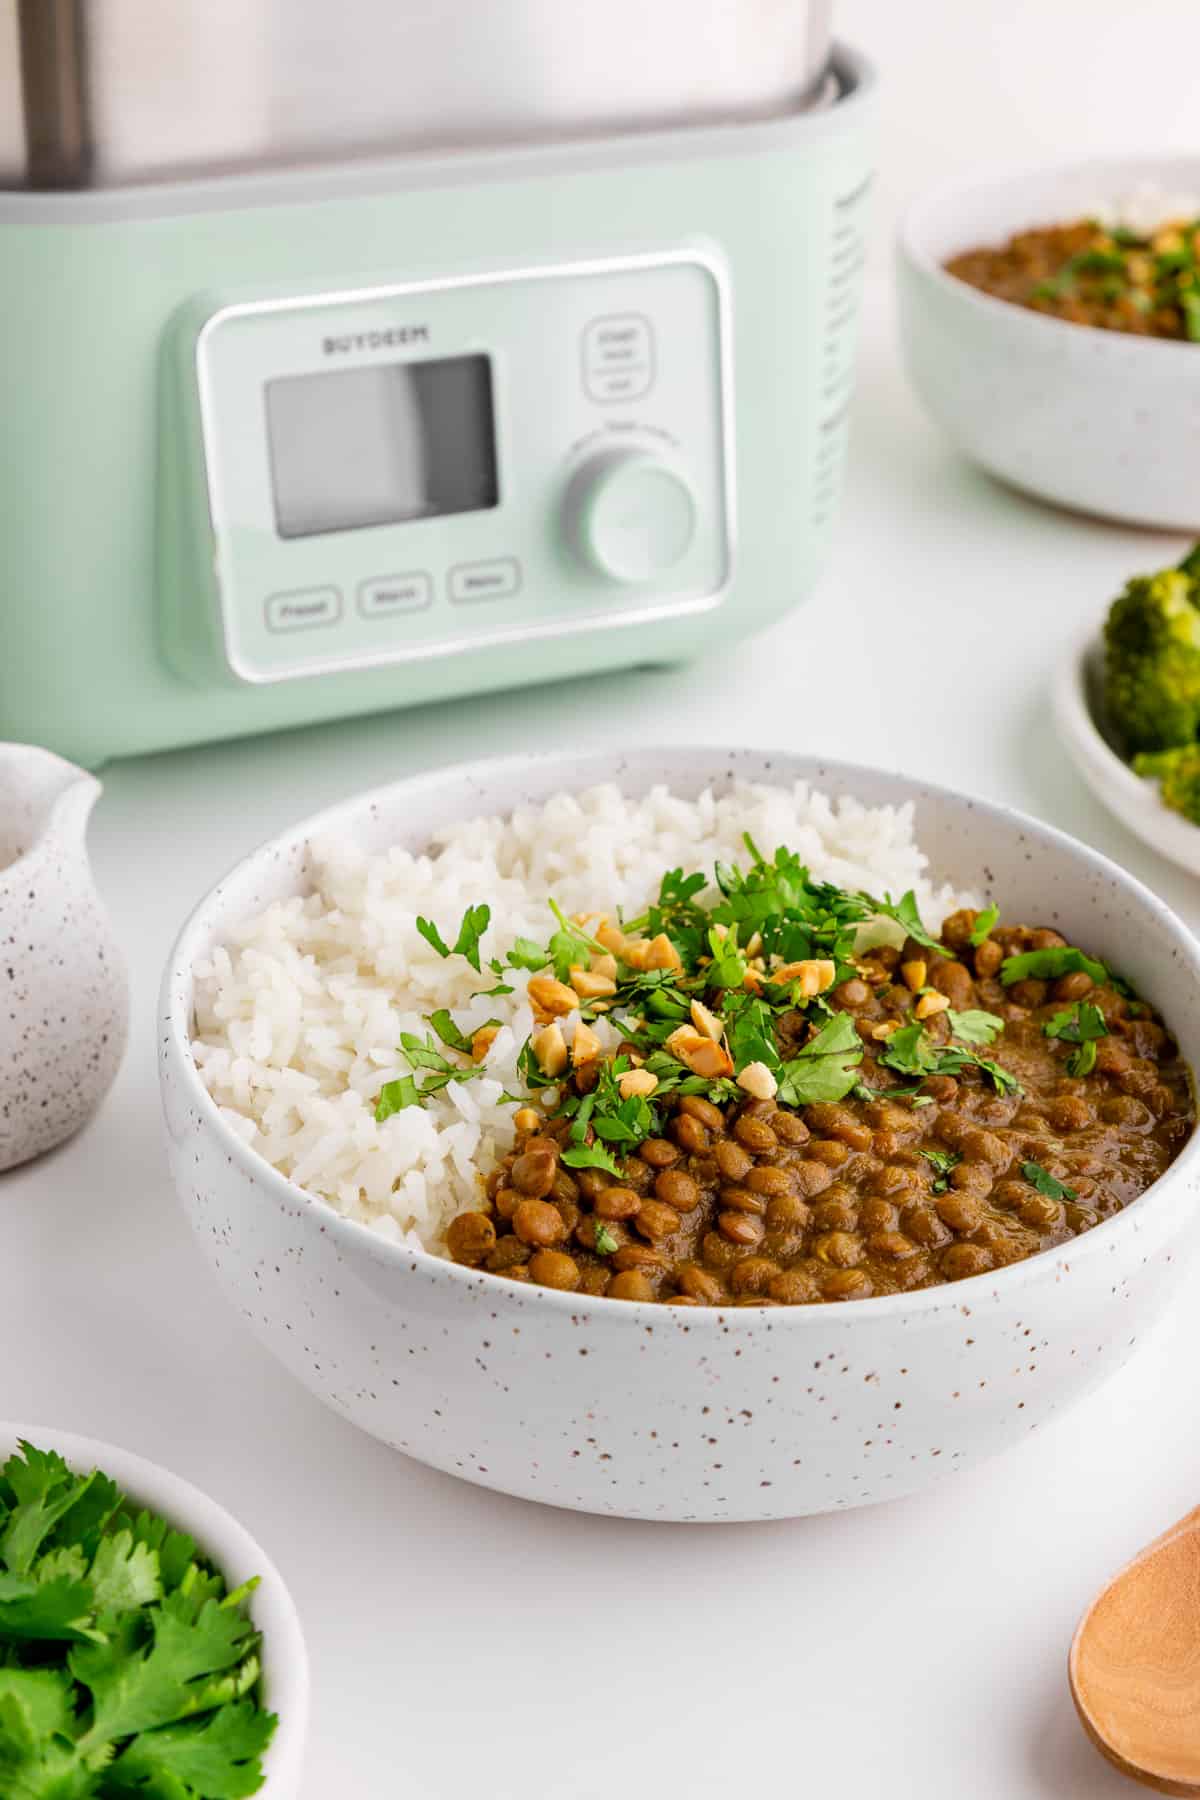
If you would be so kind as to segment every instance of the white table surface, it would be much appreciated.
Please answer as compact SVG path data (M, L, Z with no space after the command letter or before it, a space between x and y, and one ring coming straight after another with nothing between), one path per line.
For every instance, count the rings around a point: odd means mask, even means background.
M907 393L893 342L886 237L896 203L953 162L1186 143L1197 31L1190 0L1153 0L1137 9L1109 0L911 0L902 8L845 0L841 29L883 60L888 78L877 247L866 318L850 474L833 563L813 603L762 637L697 665L509 695L113 766L91 831L94 862L132 968L133 1036L118 1085L94 1125L61 1153L0 1181L0 1415L41 1419L138 1448L211 1490L266 1543L292 1586L307 1628L315 1680L306 1800L379 1796L657 1800L665 1791L698 1800L779 1789L863 1800L884 1793L940 1800L1103 1800L1133 1791L1083 1741L1066 1692L1063 1658L1076 1617L1096 1585L1146 1539L1200 1499L1194 1372L1200 1352L1200 1312L1194 1293L1106 1390L1007 1455L922 1497L832 1519L710 1529L600 1521L492 1496L394 1455L324 1410L277 1367L220 1295L172 1197L160 1138L153 1027L157 977L182 916L232 860L293 819L354 790L446 760L541 743L601 746L636 737L784 744L930 775L1027 808L1105 849L1200 923L1200 889L1144 848L1093 804L1054 744L1045 679L1061 647L1131 572L1174 556L1178 542L1058 515L1001 490L954 458Z

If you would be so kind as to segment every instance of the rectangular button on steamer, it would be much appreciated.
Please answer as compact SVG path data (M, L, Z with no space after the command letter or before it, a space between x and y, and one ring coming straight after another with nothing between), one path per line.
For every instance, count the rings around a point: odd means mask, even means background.
M861 213L869 186L871 78L855 55L835 52L828 101L768 118L530 145L69 191L0 193L0 357L6 449L0 520L5 566L0 738L36 740L83 762L689 654L760 628L805 597L821 564L840 476L862 258Z

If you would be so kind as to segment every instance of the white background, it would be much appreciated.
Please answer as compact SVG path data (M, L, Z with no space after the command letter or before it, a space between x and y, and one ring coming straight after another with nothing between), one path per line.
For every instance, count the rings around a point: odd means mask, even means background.
M169 1190L159 1132L153 1030L156 979L181 917L231 861L291 820L362 787L438 762L530 745L721 740L812 749L936 777L1027 808L1101 846L1200 922L1200 893L1097 809L1061 758L1048 721L1046 679L1062 647L1131 572L1175 556L1181 543L1056 514L999 489L954 458L908 395L893 340L888 243L897 206L947 171L1097 150L1194 147L1200 18L1189 0L841 0L840 32L880 59L885 86L879 203L849 479L833 564L812 604L759 640L683 670L584 682L113 766L92 832L95 866L132 966L134 1029L120 1082L94 1126L58 1155L0 1181L0 1414L38 1418L138 1448L213 1491L266 1543L292 1586L306 1624L316 1684L305 1798L408 1795L414 1800L712 1797L776 1790L858 1800L882 1794L936 1800L1102 1800L1131 1791L1082 1739L1064 1684L1064 1657L1074 1622L1093 1589L1141 1543L1200 1499L1195 1376L1200 1318L1192 1296L1103 1394L1002 1459L910 1501L827 1519L753 1527L690 1528L604 1522L509 1501L426 1470L357 1434L283 1376L220 1297Z

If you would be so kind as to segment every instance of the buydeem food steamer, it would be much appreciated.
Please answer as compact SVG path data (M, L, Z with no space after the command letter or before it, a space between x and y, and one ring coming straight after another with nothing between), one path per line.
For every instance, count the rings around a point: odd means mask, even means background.
M822 560L843 459L870 164L871 76L857 55L830 46L821 0L609 0L603 8L540 0L155 0L0 0L0 181L3 605L0 738L31 739L84 762L623 665L679 658L760 627L804 597Z

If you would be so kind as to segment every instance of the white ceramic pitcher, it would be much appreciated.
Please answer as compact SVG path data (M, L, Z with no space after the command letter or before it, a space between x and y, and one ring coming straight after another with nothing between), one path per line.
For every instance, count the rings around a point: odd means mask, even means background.
M0 1172L54 1147L84 1124L106 1094L119 1068L127 1033L128 997L124 966L107 916L94 887L86 846L87 817L102 788L96 779L50 752L26 744L0 744Z

